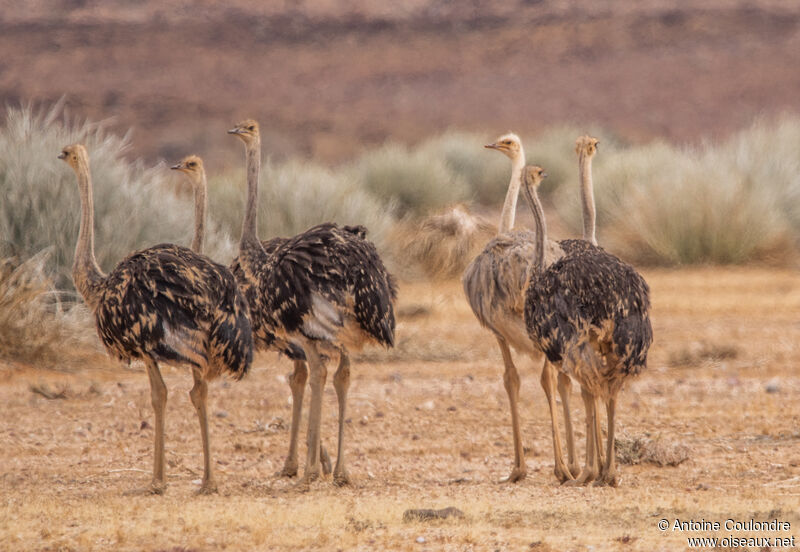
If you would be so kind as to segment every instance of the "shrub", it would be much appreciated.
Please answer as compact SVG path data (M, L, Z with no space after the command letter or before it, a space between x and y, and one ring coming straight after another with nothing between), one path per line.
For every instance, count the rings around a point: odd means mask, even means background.
M123 158L128 149L129 136L119 137L109 133L101 125L68 120L58 104L49 110L35 111L29 107L8 109L5 123L0 131L0 187L5 195L0 207L0 235L5 249L22 258L27 258L46 248L51 248L51 265L58 287L71 287L71 266L80 221L80 204L74 173L56 156L65 145L81 141L86 145L90 154L94 193L96 244L96 256L101 267L108 270L130 252L156 243L169 242L189 245L193 226L193 209L191 203L177 198L165 181L168 170L161 165L147 169L139 162L130 163ZM207 239L211 255L230 255L231 243L227 237L211 232Z
M393 209L360 188L345 176L313 163L296 161L281 164L266 163L262 170L259 191L259 236L263 239L276 236L291 236L322 222L333 222L352 225L361 224L369 229L368 237L381 248L394 222ZM209 203L213 218L217 219L225 230L236 237L240 234L244 210L246 180L244 170L236 170L220 176L211 176L209 182Z
M56 291L51 280L47 276L45 267L49 254L42 252L24 261L14 257L0 259L0 359L64 368L74 361L97 352L98 341L91 323L89 311L81 305L76 305L65 295Z
M720 144L689 148L680 148L660 142L639 146L602 148L594 163L594 181L598 212L598 239L602 245L632 260L653 264L742 263L776 251L785 251L798 204L797 165L786 152L770 150L767 144L781 134L795 135L800 123L783 121L777 126L765 127L760 123ZM577 233L580 226L579 193L565 187L559 191L556 203L560 212Z
M462 178L450 171L443 158L423 149L409 150L401 145L389 144L361 156L347 171L350 176L357 185L371 194L385 201L395 204L400 214L421 215L467 199L471 196L469 189Z

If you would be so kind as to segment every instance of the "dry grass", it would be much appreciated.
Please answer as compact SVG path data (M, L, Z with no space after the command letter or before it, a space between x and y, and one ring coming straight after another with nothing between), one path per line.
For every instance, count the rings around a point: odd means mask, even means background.
M96 340L87 309L82 305L69 300L67 294L59 293L45 271L49 253L43 252L24 261L13 258L0 259L0 359L17 363L27 363L42 367L57 367L64 369L98 355Z
M392 233L393 255L404 276L420 272L429 279L443 279L460 277L468 264L482 250L485 245L496 233L496 227L483 218L472 214L465 205L459 205L418 220L410 219L399 222Z
M163 369L170 393L167 414L168 489L164 496L124 496L123 492L146 485L150 478L153 430L147 379L138 365L127 371L110 362L72 374L0 369L1 440L0 459L0 539L7 550L414 550L685 550L685 535L657 530L658 519L778 519L800 524L796 508L800 477L800 379L795 368L800 362L800 278L795 272L751 269L647 271L653 294L654 343L649 370L622 392L619 410L619 435L646 436L688 448L689 459L671 468L647 462L621 466L620 488L562 488L553 478L549 423L536 367L520 358L523 437L527 448L528 478L515 486L495 482L509 471L513 459L508 409L500 359L493 339L475 323L457 281L401 285L397 336L420 350L458 352L456 360L389 360L378 350L354 364L346 434L353 487L338 490L327 478L303 492L272 474L281 467L288 439L289 392L285 377L290 365L271 356L259 356L252 373L242 382L217 381L210 389L211 435L221 494L207 498L194 495L203 459L194 411L187 395L192 379L184 370ZM736 357L698 359L677 368L670 364L670 356L689 342L736 346ZM417 508L452 508L463 510L465 518L405 522L404 511ZM335 395L330 384L325 395L323 438L330 449L336 441ZM32 384L66 392L65 398L52 401L29 389ZM582 412L574 395L579 445L583 445Z

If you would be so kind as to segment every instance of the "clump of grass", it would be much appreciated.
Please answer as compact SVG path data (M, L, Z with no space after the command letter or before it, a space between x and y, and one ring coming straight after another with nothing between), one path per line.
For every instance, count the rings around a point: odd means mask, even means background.
M469 262L482 250L485 245L496 233L496 227L481 217L471 214L465 206L459 205L439 213L426 217L421 220L406 220L397 225L392 235L394 257L404 259L403 265L408 272L413 268L418 270L431 279L443 279L457 277L461 275Z
M598 211L599 242L610 249L637 262L666 265L709 263L714 264L738 264L791 249L793 226L800 229L800 207L799 162L781 147L772 152L768 146L771 140L800 146L800 120L784 119L773 127L761 122L722 143L682 149L659 141L641 146L622 147L615 145L601 149L595 161L594 180ZM559 211L576 231L581 226L578 192L563 186L556 197Z
M97 352L97 339L90 320L90 313L81 305L72 304L64 295L56 290L46 271L48 252L42 252L24 261L13 257L0 259L0 359L33 364L39 366L62 367Z
M410 150L398 144L388 144L380 148L369 152L360 157L348 170L352 179L358 186L384 201L395 203L401 215L421 215L467 199L470 195L470 190L462 178L450 170L442 157L432 154L431 150L422 149Z
M639 436L622 436L615 439L616 460L621 464L633 464L650 463L661 467L678 465L689 459L689 448L685 445L669 441L660 438L654 439L641 435Z
M259 236L263 239L279 236L291 236L322 222L334 222L350 225L363 225L369 229L368 238L382 248L395 221L392 205L384 203L359 187L344 175L313 163L294 160L279 164L267 163L262 171L259 189ZM220 176L211 176L209 183L209 197L212 215L229 234L239 235L244 214L245 190L245 171L235 170Z
M163 165L147 168L140 162L129 162L124 158L129 148L129 137L112 135L100 124L71 120L64 114L60 103L48 110L35 110L30 107L8 109L0 134L0 187L5 195L0 205L0 233L5 247L22 258L27 258L46 248L50 248L53 272L58 288L71 287L70 269L79 226L80 206L74 173L56 156L66 144L83 142L89 150L94 189L96 256L102 268L109 269L133 250L163 242L190 244L193 225L193 209L191 203L177 198L166 181L167 169ZM210 255L225 255L231 251L230 240L220 233L209 232L208 241Z

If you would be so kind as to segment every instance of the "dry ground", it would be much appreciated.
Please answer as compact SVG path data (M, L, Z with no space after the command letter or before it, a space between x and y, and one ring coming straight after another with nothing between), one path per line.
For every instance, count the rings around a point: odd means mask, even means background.
M197 422L187 394L192 380L183 370L164 369L170 395L167 417L168 488L165 496L124 496L125 491L144 486L150 479L153 430L147 381L140 368L128 370L111 365L71 374L4 367L0 387L0 541L7 550L240 550L264 549L463 550L685 550L685 535L657 530L658 519L777 519L793 523L791 532L758 536L799 536L800 450L800 276L795 272L754 269L699 269L647 272L654 300L653 319L656 337L649 371L623 391L619 425L625 434L687 445L690 458L677 467L623 466L620 488L560 488L553 476L548 420L536 369L521 360L528 478L516 485L495 483L511 469L512 451L508 409L495 342L475 323L457 284L405 284L401 289L398 351L385 363L376 351L365 355L355 365L346 435L353 486L336 489L327 478L303 492L272 474L281 466L288 439L289 394L285 379L289 363L262 356L250 376L241 382L216 382L212 387L212 446L221 493L213 497L195 496L202 460ZM406 508L460 507L466 518L428 523L402 521ZM328 448L335 444L335 395L328 385L323 428ZM49 400L31 390L32 384L65 391L65 398Z

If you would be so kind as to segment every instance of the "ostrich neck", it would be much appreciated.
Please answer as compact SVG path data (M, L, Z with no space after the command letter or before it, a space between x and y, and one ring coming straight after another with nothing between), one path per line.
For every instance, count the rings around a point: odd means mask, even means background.
M258 189L260 165L260 140L255 140L246 144L247 195L245 216L242 231L240 243L240 249L247 247L254 246L259 243L257 235L257 219Z
M511 178L505 199L498 229L498 234L510 232L514 226L517 203L521 182L521 176L522 170L525 164L525 157L524 153L521 149L519 153L512 161L512 169Z
M592 157L582 153L579 160L583 215L583 239L597 246L596 233L596 211L593 191L592 172Z
M195 211L195 228L193 241L191 246L192 250L198 253L203 253L204 247L204 238L206 221L207 205L207 183L205 174L201 174L199 181L194 185Z
M543 210L535 186L525 186L525 193L528 204L532 212L534 219L535 233L536 237L534 257L536 262L536 266L539 270L543 270L545 265L545 245L547 238L546 224Z
M92 308L96 305L98 298L96 294L96 286L104 277L96 261L94 251L93 210L93 199L92 184L88 166L81 159L79 167L76 171L80 194L82 215L73 266L73 278L76 288Z

